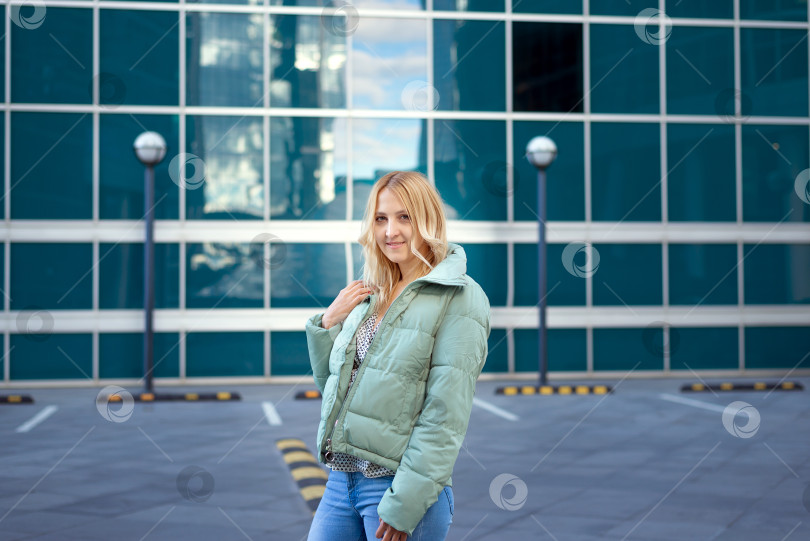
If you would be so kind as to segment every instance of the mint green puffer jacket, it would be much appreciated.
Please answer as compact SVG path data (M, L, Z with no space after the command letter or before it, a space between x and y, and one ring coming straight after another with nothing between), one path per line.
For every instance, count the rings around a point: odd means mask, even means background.
M325 330L321 325L322 312L307 320L306 333L314 379L323 396L317 443L320 461L325 463L326 451L348 453L396 471L392 485L384 495L378 507L378 514L386 523L410 535L445 485L452 486L451 474L467 429L476 382L487 356L490 330L490 307L488 298L480 286L466 274L466 255L461 245L449 243L448 256L426 275L411 282L393 302L381 321L345 402L356 346L356 330L373 311L376 295L371 295L358 304L342 323Z

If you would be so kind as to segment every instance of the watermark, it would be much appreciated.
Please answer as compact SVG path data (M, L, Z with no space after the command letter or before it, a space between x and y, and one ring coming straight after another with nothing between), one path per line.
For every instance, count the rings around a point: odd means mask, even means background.
M663 12L654 8L646 8L639 12L635 18L634 23L635 31L639 38L646 43L653 45L662 45L668 40L672 32L672 20ZM656 31L650 31L651 27Z
M805 169L798 174L795 179L794 188L797 195L804 203L810 204L810 169Z
M490 193L499 197L507 197L513 194L519 180L518 170L511 164L501 161L494 161L487 164L482 172L482 183L485 189ZM510 190L507 181L510 170L512 173L512 186Z
M563 250L561 258L563 266L569 274L576 277L583 278L591 276L598 270L600 259L599 252L595 247L588 243L576 242L571 242ZM581 264L577 261L580 254L584 255L585 261Z
M722 421L725 428L730 434L736 437L745 439L753 437L758 431L760 424L760 415L758 410L749 403L741 401L734 401L727 406L722 414ZM739 425L737 421L739 415L745 416L745 424Z
M803 493L802 500L802 502L806 510L810 513L810 484L809 486L808 484Z
M21 28L29 30L39 28L44 22L46 15L46 7L42 0L29 0L21 4L11 5L9 8L9 17L14 24Z
M355 7L350 3L339 0L336 2L331 2L327 4L321 12L321 22L326 31L335 36L340 37L345 37L354 34L359 25L359 15Z
M180 153L173 158L169 163L168 170L170 177L175 184L182 188L190 190L195 190L201 187L205 181L206 171L206 167L205 163L199 156L189 153ZM189 168L191 173L189 176Z
M271 269L281 267L287 259L287 247L285 242L279 237L270 233L261 233L251 240L251 244L260 244L261 246L252 253L253 258L256 265L262 268ZM265 257L265 252L264 245L268 245L270 256L269 258Z
M518 477L509 473L504 473L495 477L490 484L489 494L491 499L495 505L501 509L509 511L516 511L523 507L527 500L528 490L526 483ZM504 496L504 489L508 486L513 487L515 493L508 497Z
M52 314L48 311L39 307L30 306L19 312L16 321L17 331L27 339L36 342L44 342L50 338L54 327L54 319Z
M89 93L92 99L94 86L98 83L99 91L99 104L102 108L109 109L114 109L123 104L125 100L127 89L125 84L121 78L112 73L102 72L95 76L92 81L89 88Z
M197 503L201 503L206 501L212 496L214 489L214 477L206 470L194 464L183 469L178 475L176 481L177 490L184 499Z
M738 117L741 122L745 122L750 117L752 108L752 100L750 96L740 90L732 88L728 88L719 92L715 99L714 105L715 111L722 122L734 124ZM739 118L736 113L738 107L740 112Z
M647 326L642 333L642 339L645 349L657 358L664 358L665 351L669 351L670 356L676 352L680 343L680 333L676 328L672 328L668 323L661 321L655 321ZM664 331L668 329L668 333Z
M404 88L401 94L401 101L405 109L412 111L424 112L437 109L440 97L437 89L425 81L416 80L408 83Z
M99 413L107 422L120 423L126 422L132 416L134 409L134 397L125 389L116 385L111 385L102 389L98 394L96 400L96 406ZM117 404L116 408L112 408L112 404Z

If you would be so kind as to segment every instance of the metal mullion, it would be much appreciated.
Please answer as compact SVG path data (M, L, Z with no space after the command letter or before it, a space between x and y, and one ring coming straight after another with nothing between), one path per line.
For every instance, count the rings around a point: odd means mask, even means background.
M735 162L735 185L736 207L736 221L739 228L743 225L742 148L742 137L741 110L742 97L741 74L741 45L740 12L739 0L734 0L733 8L734 86L734 104ZM738 368L741 372L745 372L745 323L741 320L738 325ZM738 264L736 273L737 283L738 311L742 314L744 310L744 264ZM744 253L744 239L740 238L736 241L737 261L743 261Z

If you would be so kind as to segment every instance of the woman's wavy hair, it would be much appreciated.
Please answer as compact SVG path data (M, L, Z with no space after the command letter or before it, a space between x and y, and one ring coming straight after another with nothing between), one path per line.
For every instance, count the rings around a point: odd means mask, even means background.
M385 175L374 183L368 199L358 241L362 247L364 256L363 281L378 294L378 302L387 304L397 283L401 278L399 266L388 258L379 247L374 236L374 224L378 195L384 189L390 189L402 202L410 218L413 233L408 248L422 263L418 277L426 275L440 262L446 257L448 249L446 234L446 218L441 197L425 176L418 172L402 171L394 171ZM424 255L413 248L413 242L420 237L424 242L422 249L428 251Z

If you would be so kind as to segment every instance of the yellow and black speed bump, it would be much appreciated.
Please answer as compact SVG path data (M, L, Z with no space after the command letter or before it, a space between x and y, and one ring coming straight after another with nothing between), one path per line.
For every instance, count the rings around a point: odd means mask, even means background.
M552 395L556 394L561 395L587 395L591 394L602 395L612 393L612 387L605 385L546 385L542 386L530 385L525 385L521 386L510 386L500 387L496 389L496 394L507 395Z
M698 383L684 384L681 388L681 392L705 392L720 391L727 392L732 391L736 392L743 391L769 391L773 390L790 391L801 391L805 389L800 382L785 381L780 383L757 382L749 383L734 383L730 382L714 383Z
M131 395L132 399L137 402L177 401L240 401L241 397L238 393L228 392L204 393L196 393L191 392L187 393L137 393ZM120 392L109 396L100 396L98 402L121 402L123 399Z
M292 477L296 482L303 498L312 512L314 514L324 493L328 476L302 440L293 438L286 438L275 441L277 446L290 470Z
M0 404L31 404L35 402L32 397L28 395L0 395Z
M318 399L322 398L321 393L316 390L309 390L303 391L296 393L295 399L299 400L314 399Z

